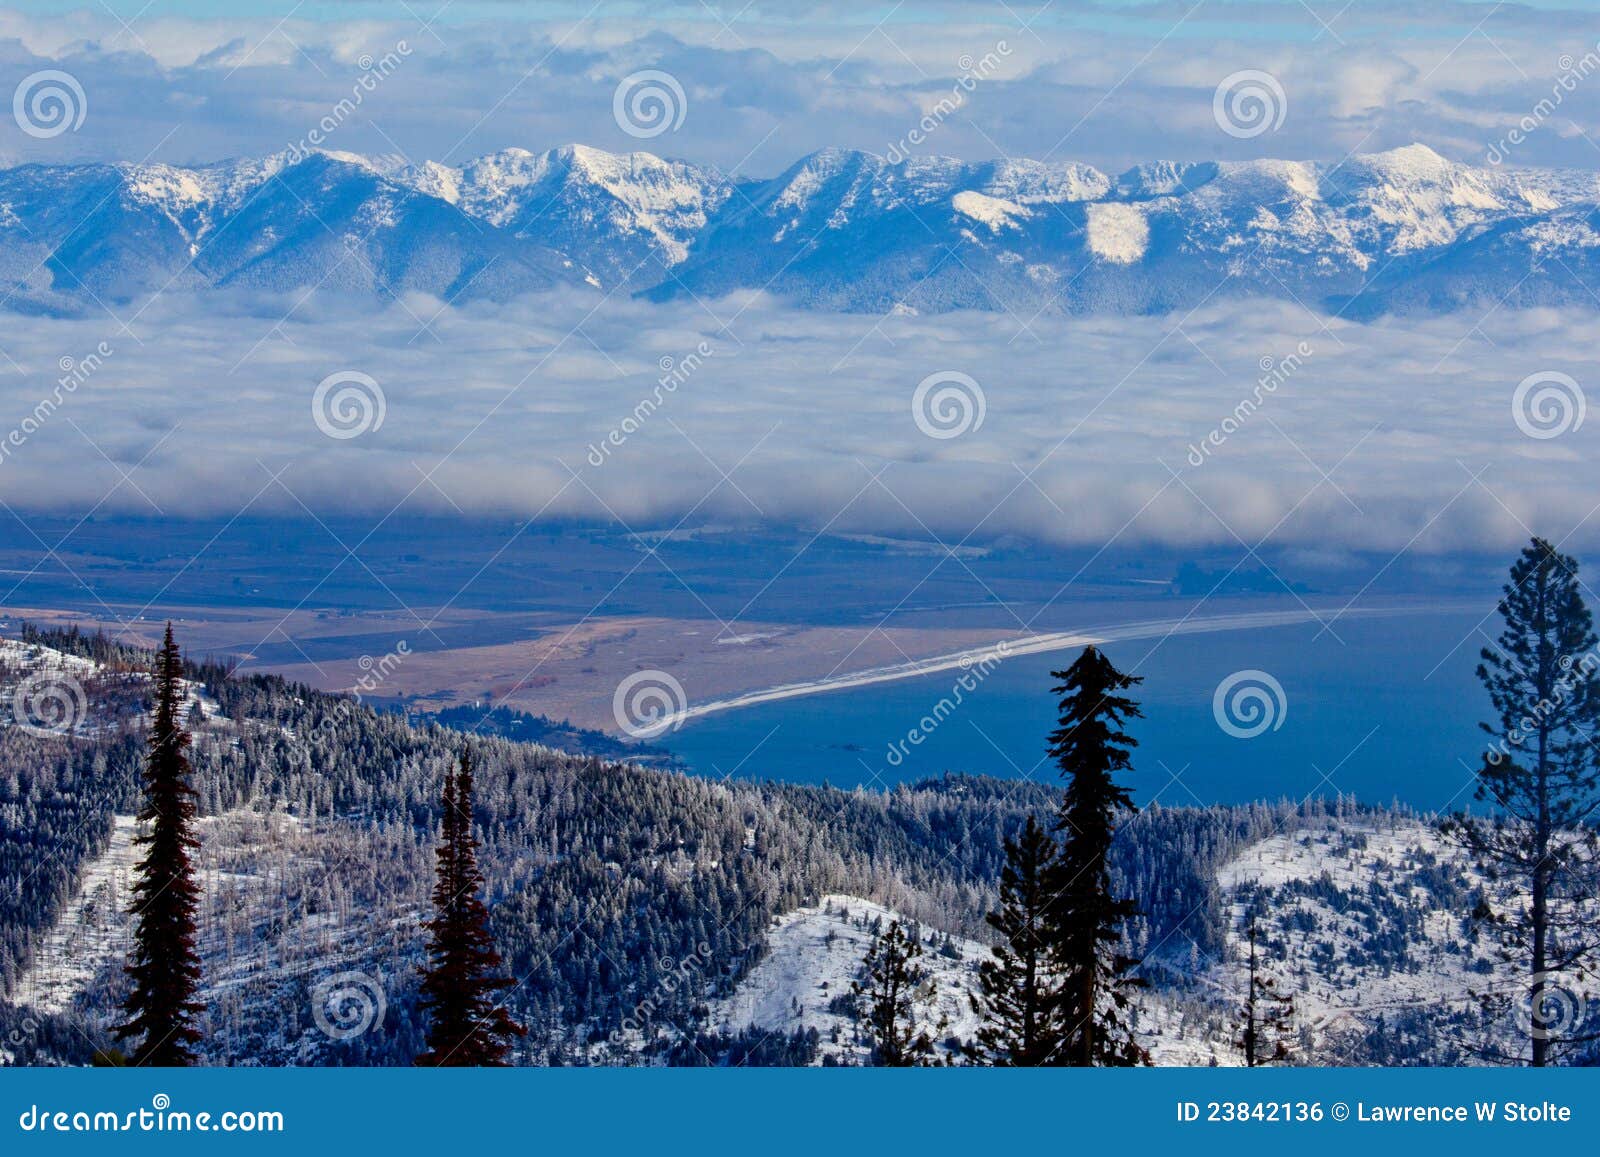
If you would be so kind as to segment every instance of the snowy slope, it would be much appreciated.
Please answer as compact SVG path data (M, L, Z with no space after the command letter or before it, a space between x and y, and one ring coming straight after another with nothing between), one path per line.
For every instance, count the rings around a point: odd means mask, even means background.
M145 716L152 680L144 670L113 670L97 662L40 645L0 638L0 727L22 725L51 734L84 737L105 733L124 723L136 723ZM226 728L228 722L215 699L199 683L180 679L183 717L194 727L201 719L207 728Z
M852 1018L838 999L849 997L876 928L886 928L898 915L881 906L856 897L829 895L816 907L801 908L780 918L768 935L767 955L729 998L714 1004L707 1027L729 1033L752 1029L788 1034L797 1029L816 1029L821 1039L821 1052L854 1063L864 1063L870 1048L858 1038ZM934 982L933 990L916 1001L918 1022L942 1047L945 1039L970 1040L979 1024L969 996L977 988L977 964L989 954L984 946L958 937L937 936L931 944L924 929L924 953L920 962Z
M378 1013L388 977L415 969L421 945L420 916L424 898L383 894L380 902L291 916L295 897L360 856L345 840L363 845L368 837L323 829L284 813L238 809L198 820L197 874L200 891L197 944L202 962L201 1002L206 1006L206 1037L218 1060L236 1061L244 1053L237 1035L242 1024L279 1024L283 1009L306 1009L308 1024L282 1023L272 1041L251 1041L252 1056L270 1055L281 1063L313 1063L329 1048L329 1037L309 1023L316 983L331 977L359 976ZM135 865L143 852L133 841L139 827L132 816L116 816L108 848L85 868L77 894L40 945L13 992L17 1002L39 1013L69 1013L101 1026L115 1022L122 967L132 943L132 919L128 910Z
M1247 990L1247 910L1257 906L1261 970L1294 1000L1293 1064L1351 1064L1374 1060L1387 1032L1407 1032L1407 1017L1455 1029L1438 1037L1516 1052L1525 1029L1516 1008L1525 980L1504 961L1491 934L1472 931L1460 908L1461 894L1484 888L1492 906L1504 912L1507 900L1437 828L1416 820L1366 817L1311 825L1255 843L1222 868L1217 877L1230 913L1226 950L1218 960L1184 959L1182 953L1159 955L1144 972L1152 986L1137 996L1136 1034L1158 1065L1240 1065L1239 1015ZM830 895L819 905L786 914L769 933L767 957L745 978L732 996L714 1006L709 1024L725 1032L754 1028L776 1033L816 1028L824 1052L858 1063L867 1055L847 1011L833 1003L859 974L875 921L886 926L896 914L867 900ZM949 1023L937 1038L971 1039L978 1023L970 1003L985 945L950 937L955 956L944 956L927 942L923 962L937 980L938 1000L919 1007L923 1024ZM1475 1063L1485 1056L1425 1042L1411 1063ZM1578 979L1567 985L1590 1014L1600 1014L1600 979ZM1486 1016L1479 994L1505 994L1509 1006ZM944 942L943 935L924 928L924 941Z

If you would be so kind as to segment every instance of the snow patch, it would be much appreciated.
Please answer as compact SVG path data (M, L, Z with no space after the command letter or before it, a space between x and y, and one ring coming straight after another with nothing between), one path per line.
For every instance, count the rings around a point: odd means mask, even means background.
M821 1040L821 1054L854 1063L865 1063L871 1050L866 1041L858 1038L856 1023L839 998L848 998L874 935L874 927L886 928L900 916L883 906L855 897L829 894L815 907L803 908L780 917L768 935L768 953L731 996L713 1004L706 1027L729 1034L749 1029L786 1033L815 1028ZM918 1021L941 1045L948 1036L967 1041L975 1034L979 1021L971 1006L970 993L977 991L977 967L989 950L975 941L951 937L934 934L935 943L929 943L929 929L923 928L924 952L919 962L934 980L934 993L916 1003Z
M1014 202L972 191L961 191L952 198L952 204L956 211L972 219L988 226L991 232L997 233L1006 228L1017 229L1017 220L1031 217L1032 213L1023 206Z
M1149 226L1143 209L1136 204L1105 203L1090 205L1088 209L1088 244L1092 253L1103 260L1116 264L1131 264L1143 258L1149 243Z

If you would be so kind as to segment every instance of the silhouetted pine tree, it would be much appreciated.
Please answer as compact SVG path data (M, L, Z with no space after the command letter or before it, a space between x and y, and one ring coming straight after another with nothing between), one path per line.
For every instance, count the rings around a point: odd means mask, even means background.
M130 912L136 919L134 949L125 970L133 985L122 1006L129 1018L111 1031L118 1040L138 1039L128 1060L133 1065L184 1066L194 1063L192 1048L202 1037L193 1020L205 1007L194 999L201 972L196 946L196 914L199 893L189 852L199 845L192 833L196 793L188 782L192 770L186 753L192 739L180 722L182 660L169 622L153 668L154 698L143 786L144 802L137 819L148 828L135 839L149 850L138 866Z
M1252 1067L1286 1060L1289 1054L1289 1042L1293 1033L1292 1021L1294 1010L1293 999L1279 991L1275 979L1261 971L1258 958L1256 918L1252 912L1248 925L1247 993L1243 1009L1243 1023L1237 1044L1244 1053L1247 1066Z
M1049 914L1058 849L1050 833L1030 814L1017 840L1005 840L1006 861L1000 877L999 908L987 916L987 923L1004 938L992 950L993 958L981 963L979 981L983 1001L974 1000L974 1008L985 1020L977 1033L976 1057L998 1066L1037 1066L1059 1063L1064 1042L1062 1028L1062 995L1060 975L1049 952Z
M885 1067L910 1067L932 1063L934 1052L932 1038L918 1026L914 1005L915 999L931 1000L936 993L935 983L918 961L923 954L919 936L908 935L897 920L873 940L864 961L867 983L853 982L852 989L858 1000L858 1016L873 1043L872 1062Z
M1051 953L1061 973L1063 1042L1051 1063L1075 1066L1121 1066L1149 1064L1148 1054L1134 1041L1126 1018L1131 1005L1129 990L1145 984L1130 973L1136 962L1119 951L1122 923L1138 913L1134 902L1113 897L1107 859L1119 818L1136 811L1128 791L1115 781L1114 773L1131 768L1130 750L1137 743L1121 729L1125 720L1142 716L1136 702L1121 693L1143 681L1118 671L1105 655L1090 645L1066 671L1056 671L1060 726L1050 734L1050 752L1067 784L1056 828L1063 845L1053 870L1048 936Z
M1530 1064L1541 1067L1551 1059L1552 1046L1572 1045L1600 1038L1600 1034L1565 1021L1573 999L1562 979L1591 967L1598 935L1582 903L1595 892L1596 840L1593 824L1600 801L1600 657L1591 615L1582 598L1577 561L1536 537L1514 563L1497 608L1505 623L1495 647L1482 649L1477 675L1488 692L1498 720L1479 726L1496 739L1478 772L1478 799L1492 803L1503 818L1497 825L1464 820L1449 826L1498 875L1517 880L1526 891L1527 904L1502 920L1511 946L1529 972Z
M447 771L442 800L443 813L441 843L437 851L437 875L433 898L435 913L426 926L430 934L428 957L420 987L420 1008L429 1015L428 1048L414 1063L423 1066L499 1066L507 1063L511 1037L527 1034L492 994L512 986L511 980L495 976L502 964L488 928L488 911L479 896L484 882L476 860L477 842L472 834L473 772L471 750L463 749L457 770Z

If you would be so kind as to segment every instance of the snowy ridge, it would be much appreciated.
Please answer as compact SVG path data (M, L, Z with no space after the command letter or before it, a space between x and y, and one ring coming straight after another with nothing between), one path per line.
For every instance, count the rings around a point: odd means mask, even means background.
M284 1008L306 1007L318 979L358 972L380 986L393 969L414 969L421 945L421 897L385 897L383 902L353 910L290 915L291 899L310 882L323 879L353 855L342 833L330 833L292 815L241 808L199 820L197 874L200 891L197 945L203 962L199 999L207 1006L207 1036L218 1041L218 1060L237 1061L227 1050L240 1024ZM78 892L40 944L13 991L16 1002L42 1014L69 1014L103 1026L116 1021L121 969L131 947L133 922L128 910L136 862L141 858L135 817L117 815L106 850L85 868ZM319 1031L291 1031L287 1025L270 1047L284 1063L314 1063L329 1046L329 1038Z
M714 1004L707 1025L714 1030L732 1034L749 1029L788 1034L798 1029L816 1029L821 1040L820 1053L853 1064L865 1063L870 1053L841 999L848 1000L874 933L901 917L885 907L856 897L829 894L819 904L781 916L768 934L768 953L730 997ZM969 996L977 990L977 967L988 955L987 947L961 937L946 937L923 928L924 952L919 963L934 981L934 990L915 1002L918 1021L938 1043L939 1053L949 1055L946 1039L971 1040L979 1024Z
M1262 971L1295 1001L1291 1064L1352 1064L1384 1059L1385 1033L1418 1035L1405 1018L1456 1026L1438 1039L1476 1041L1480 1052L1436 1044L1409 1058L1413 1063L1482 1064L1489 1051L1524 1048L1525 1034L1515 1017L1525 978L1498 953L1492 934L1473 930L1459 907L1460 896L1483 890L1493 907L1503 911L1507 900L1437 828L1417 820L1367 817L1308 825L1253 844L1221 869L1216 877L1230 911L1225 950L1216 961L1166 952L1145 967L1151 987L1138 994L1135 1031L1157 1065L1239 1065L1239 1016L1247 989L1247 911L1258 906ZM730 997L714 1005L709 1025L722 1031L817 1029L824 1055L859 1064L868 1054L847 1011L834 1003L857 977L874 929L900 917L880 905L854 897L828 896L816 905L780 917L768 935L768 954ZM919 1022L948 1025L936 1038L972 1039L978 1022L970 1006L987 946L925 928L922 963L937 980L938 1000L919 1004ZM1575 979L1568 987L1591 1013L1600 1007L1600 979ZM1504 994L1509 1007L1485 1013L1479 997Z
M146 670L114 670L93 660L36 644L0 638L0 727L26 725L65 737L86 738L105 733L124 723L138 723L145 717L151 678ZM183 716L191 727L226 728L229 723L216 700L197 681L179 680ZM25 717L16 717L20 707Z
M421 291L453 302L587 286L666 297L766 290L814 307L873 312L1019 308L1105 313L1152 312L1182 307L1219 292L1278 296L1368 313L1451 309L1483 299L1514 306L1591 302L1600 286L1600 180L1594 172L1479 167L1450 161L1420 143L1342 161L1150 162L1113 178L1081 163L912 157L898 162L838 147L819 150L770 179L754 180L639 151L620 155L574 143L539 153L513 147L457 165L328 151L184 167L161 164L26 165L0 170L0 281L14 306L70 313L92 293L105 299L228 286L279 291L318 285L385 295Z

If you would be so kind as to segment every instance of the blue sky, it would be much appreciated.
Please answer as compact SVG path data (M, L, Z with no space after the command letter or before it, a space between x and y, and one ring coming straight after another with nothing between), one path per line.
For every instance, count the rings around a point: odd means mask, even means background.
M1083 161L1114 172L1153 158L1331 158L1422 141L1456 159L1478 161L1558 83L1564 60L1600 50L1600 11L1529 5L1227 2L822 4L796 20L793 5L484 3L479 0L290 4L244 0L216 18L216 7L179 0L113 0L72 11L24 0L0 10L0 89L44 68L66 71L84 87L89 111L78 131L41 141L0 124L0 162L152 158L183 163L280 150L301 137L362 78L361 61L408 44L406 60L328 140L328 148L455 160L514 145L536 150L575 140L617 150L638 147L766 177L825 144L884 151L952 89L966 62L1007 50L923 151L980 159L1003 155ZM1594 167L1600 153L1600 79L1584 79L1518 150L1520 163ZM622 78L644 69L668 72L684 87L688 109L680 127L642 145L618 129L612 99ZM1272 74L1286 93L1287 114L1277 130L1245 140L1216 131L1211 102L1222 79L1247 68Z

